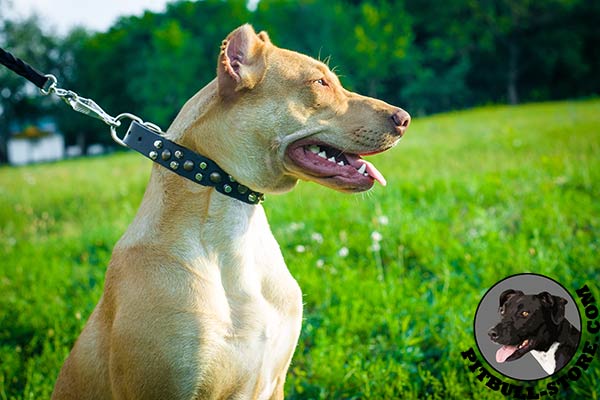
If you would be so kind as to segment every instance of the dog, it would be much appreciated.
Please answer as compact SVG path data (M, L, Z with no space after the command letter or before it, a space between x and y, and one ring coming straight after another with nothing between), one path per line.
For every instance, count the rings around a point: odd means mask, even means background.
M537 361L547 374L551 375L559 370L568 363L576 351L581 333L565 318L565 307L567 300L544 291L538 294L525 295L521 290L508 289L501 294L499 300L499 312L501 316L501 321L487 332L493 342L503 345L496 353L496 361L500 363L517 360L529 352Z
M155 164L138 213L115 247L107 271L103 294L59 373L52 399L282 399L286 374L300 334L302 317L302 293L288 270L261 205L247 204L185 179ZM362 157L391 149L405 132L411 120L406 110L345 90L326 65L307 56L274 46L265 32L256 33L250 25L244 25L227 35L218 57L216 78L186 102L166 133L167 138L215 161L219 166L246 187L268 194L288 192L300 180L312 181L342 192L360 192L370 189L376 180L385 185L384 175Z

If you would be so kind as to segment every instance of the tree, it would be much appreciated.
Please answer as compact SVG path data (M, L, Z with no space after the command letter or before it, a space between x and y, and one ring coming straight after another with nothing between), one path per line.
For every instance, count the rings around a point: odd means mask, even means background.
M6 68L1 67L0 75L0 163L7 162L7 143L11 130L11 126L15 123L24 123L31 122L40 116L53 106L53 99L41 99L34 85ZM57 64L58 53L52 50L56 48L57 44L56 38L43 32L40 27L40 19L35 15L23 20L6 20L0 23L0 46L10 52L17 57L22 59L37 69L46 73L52 73L56 70L53 66Z
M403 2L369 1L364 1L359 4L354 12L353 30L348 49L353 49L344 56L356 69L352 72L353 78L362 91L372 97L381 97L393 103L401 103L403 83L408 72L408 66L410 62L413 37L411 16L406 12Z
M557 92L563 92L562 98L578 86L578 81L589 73L587 55L584 49L584 42L589 33L585 31L586 25L581 23L583 15L579 14L582 7L598 16L598 6L584 0L550 0L546 1L524 0L490 0L470 3L474 18L480 28L479 45L475 55L477 60L474 67L487 73L478 74L472 83L487 91L480 96L490 97L490 89L500 85L499 89L504 91L504 96L494 96L495 101L505 99L511 104L516 104L524 98L528 100L553 98ZM570 87L565 91L565 84Z
M185 101L197 90L213 79L221 40L233 29L245 22L252 22L258 30L267 30L276 44L314 56L330 63L348 89L380 98L403 107L415 114L424 114L488 103L555 99L600 93L600 23L600 3L583 0L550 0L543 2L531 0L452 0L442 4L434 0L303 0L297 1L261 0L255 12L247 9L245 0L172 1L163 13L147 12L141 16L123 17L106 32L89 34L80 28L61 39L41 31L38 18L0 22L0 44L43 71L57 75L61 86L93 99L113 116L127 111L166 128ZM112 143L104 123L76 114L53 98L41 98L31 84L4 69L0 69L0 160L6 160L6 141L10 123L53 112L69 143ZM0 9L7 7L10 0L0 0Z
M411 49L410 75L404 85L403 96L409 103L416 114L427 114L444 110L464 108L474 103L472 88L468 84L468 79L472 71L472 53L478 41L479 28L469 8L469 0L456 0L446 3L442 6L436 0L406 0L406 12L411 15L414 40Z
M57 69L56 74L60 87L71 90L84 97L91 95L84 91L88 88L81 82L85 81L82 72L86 67L87 63L85 59L82 59L82 49L84 44L92 35L83 28L75 28L59 41L56 50L60 55L60 61L56 64ZM75 112L68 106L60 102L52 112L56 117L60 131L64 134L65 139L65 143L72 145L76 144L82 151L85 154L90 138L90 127L102 127L101 122L91 120L88 116Z

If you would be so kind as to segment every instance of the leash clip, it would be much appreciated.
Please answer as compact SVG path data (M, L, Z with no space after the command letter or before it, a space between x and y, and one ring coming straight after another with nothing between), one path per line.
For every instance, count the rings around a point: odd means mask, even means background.
M49 74L45 75L48 79L43 88L40 89L42 94L46 95L53 93L70 105L73 110L91 117L101 120L110 126L120 126L120 122L115 118L106 113L97 103L90 99L79 96L77 93L57 87L57 78L53 75Z
M66 95L60 97L70 105L73 110L89 116L103 121L110 126L119 126L120 124L118 120L107 113L96 103L90 99L81 97L71 91L67 91Z
M53 93L67 103L75 111L100 120L109 125L112 137L115 142L121 146L128 147L118 135L116 129L117 127L121 126L121 119L128 118L146 126L160 134L163 133L160 127L150 122L143 122L141 118L129 113L123 113L114 118L103 110L96 102L91 99L85 98L70 90L67 90L57 87L57 78L53 75L49 74L44 76L48 79L40 90L42 94L47 95Z

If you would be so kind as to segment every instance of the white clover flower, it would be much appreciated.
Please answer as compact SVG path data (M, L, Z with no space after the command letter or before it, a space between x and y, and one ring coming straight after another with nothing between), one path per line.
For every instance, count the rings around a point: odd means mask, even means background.
M373 231L371 234L371 238L375 243L380 242L383 238L383 236L377 231Z
M382 215L377 218L378 223L385 226L389 224L389 219L387 216L383 215Z
M316 242L320 244L323 243L323 239L324 241L322 234L321 234L317 232L313 232L311 235L311 239Z
M344 246L345 247L340 248L338 252L338 255L341 257L347 257L349 254L349 250L348 248Z
M289 226L290 231L294 232L300 230L304 228L305 224L302 222L292 222Z
M323 268L324 264L324 260L322 259L318 259L316 263L317 268Z
M296 252L299 253L304 253L306 249L305 246L301 245L297 245L295 248Z

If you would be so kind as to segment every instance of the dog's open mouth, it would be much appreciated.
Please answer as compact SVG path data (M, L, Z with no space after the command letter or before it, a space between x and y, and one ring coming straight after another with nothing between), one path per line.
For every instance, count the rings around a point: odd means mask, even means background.
M386 180L373 164L361 158L361 155L346 152L330 145L309 140L302 140L292 144L285 150L288 157L304 174L317 180L324 180L340 189L346 189L356 191L368 190L376 181L385 186ZM372 155L382 151L377 151L362 155Z
M506 361L512 361L517 359L521 357L529 351L532 347L534 343L532 339L524 339L520 344L516 345L503 345L496 353L496 360L498 363L502 363Z

